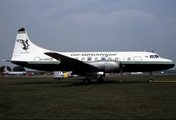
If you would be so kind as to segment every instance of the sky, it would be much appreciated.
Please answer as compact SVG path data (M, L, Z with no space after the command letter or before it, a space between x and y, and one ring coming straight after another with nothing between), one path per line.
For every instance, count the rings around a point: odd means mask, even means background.
M109 52L122 51L146 51L150 52L153 50L161 56L161 57L171 59L176 63L176 53L175 55L176 47L176 0L0 0L0 60L6 59L10 60L11 58L17 33L18 30L23 27L27 30L30 40L37 45L44 48L61 52L98 52L105 51ZM0 66L9 66L12 68L17 66L10 63L0 61Z

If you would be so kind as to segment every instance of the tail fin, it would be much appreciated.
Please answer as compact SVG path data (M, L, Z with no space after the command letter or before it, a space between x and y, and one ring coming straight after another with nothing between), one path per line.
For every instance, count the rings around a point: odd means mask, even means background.
M3 72L4 73L8 73L10 71L8 71L6 66L5 65Z
M50 51L46 49L44 49L42 48L37 46L31 42L29 38L26 30L24 29L26 28L21 28L20 30L19 28L17 35L15 44L13 52L11 61L23 61L23 62L27 61L25 62L30 61L34 61L36 57L38 58L46 56L44 53Z

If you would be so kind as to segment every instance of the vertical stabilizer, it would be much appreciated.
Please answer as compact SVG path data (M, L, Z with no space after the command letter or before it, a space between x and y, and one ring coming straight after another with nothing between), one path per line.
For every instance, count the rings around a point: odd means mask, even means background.
M45 49L35 45L36 44L33 44L29 38L26 30L24 29L26 28L21 28L20 30L19 28L17 35L14 48L11 61L24 61L28 62L29 61L34 61L34 60L37 56L38 58L42 57L45 57L46 55L45 56L44 52L48 52L50 50Z
M4 74L9 72L7 69L7 67L5 65L3 72Z

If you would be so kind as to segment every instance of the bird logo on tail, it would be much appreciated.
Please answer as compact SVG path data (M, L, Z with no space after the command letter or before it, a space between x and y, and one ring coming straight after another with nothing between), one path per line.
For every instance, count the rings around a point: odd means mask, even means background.
M19 39L16 41L20 43L23 45L22 49L27 51L28 50L30 45L28 43L28 39L25 40Z

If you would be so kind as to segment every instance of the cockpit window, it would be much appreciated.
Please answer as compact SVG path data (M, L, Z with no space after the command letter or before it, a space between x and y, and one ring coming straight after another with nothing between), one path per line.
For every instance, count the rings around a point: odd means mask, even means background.
M150 55L150 58L159 58L159 55Z
M159 58L159 55L153 55L157 58Z
M155 58L155 56L154 55L150 55L150 58Z

